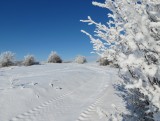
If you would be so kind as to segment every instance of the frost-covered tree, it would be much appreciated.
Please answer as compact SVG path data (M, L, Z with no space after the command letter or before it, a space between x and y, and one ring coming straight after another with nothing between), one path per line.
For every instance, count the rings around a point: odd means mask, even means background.
M79 55L75 58L75 62L81 64L83 64L87 62L86 57L84 56Z
M14 65L15 54L10 51L7 51L0 54L0 67L5 67Z
M94 5L111 10L107 16L111 18L107 21L107 24L98 23L91 19L91 17L88 17L88 20L83 20L81 21L86 22L90 25L95 25L96 27L94 37L85 31L82 30L82 32L89 36L91 40L95 52L102 57L107 57L107 59L112 61L114 64L118 64L120 68L120 76L123 80L123 84L127 92L126 97L128 105L133 108L131 112L135 119L133 120L148 121L153 121L151 120L160 121L160 0L105 0L105 3L92 2Z
M62 63L62 59L61 58L56 52L52 51L49 56L48 59L48 63Z
M35 58L33 55L26 55L24 58L23 65L28 66L34 65L36 63Z

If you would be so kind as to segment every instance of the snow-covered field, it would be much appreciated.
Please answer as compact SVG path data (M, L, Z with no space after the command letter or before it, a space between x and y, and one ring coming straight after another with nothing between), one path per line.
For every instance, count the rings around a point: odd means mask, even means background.
M113 87L112 84L119 79L117 74L117 70L112 68L106 67L101 67L95 64L84 64L66 63L61 64L52 64L36 65L28 67L14 67L0 68L0 121L108 121L104 113L112 113L114 109L112 106L114 103L118 109L122 110L124 106L122 99L115 94L116 92Z

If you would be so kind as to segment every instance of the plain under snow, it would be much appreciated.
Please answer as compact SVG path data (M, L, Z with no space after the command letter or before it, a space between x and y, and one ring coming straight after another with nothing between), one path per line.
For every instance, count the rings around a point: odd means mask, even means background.
M116 95L116 92L112 84L119 79L117 74L117 70L112 68L106 67L102 67L95 64L87 64L81 65L74 63L66 64L52 64L36 65L28 67L23 66L19 67L14 66L10 67L0 68L0 121L107 121L106 114L113 113L114 111L113 105L117 105L115 107L122 111L124 105L122 99Z

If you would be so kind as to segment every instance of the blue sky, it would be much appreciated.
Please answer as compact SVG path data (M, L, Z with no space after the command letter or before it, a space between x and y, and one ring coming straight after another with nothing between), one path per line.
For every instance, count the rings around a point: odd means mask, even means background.
M0 52L7 51L11 51L16 53L16 58L21 59L27 54L33 54L39 60L46 60L49 54L52 50L55 51L65 60L71 59L80 54L86 56L94 56L90 53L92 50L92 46L88 37L79 31L82 29L92 32L94 27L89 26L86 24L80 22L80 19L86 19L89 14L94 20L104 22L108 19L106 18L107 14L107 10L98 7L92 6L92 0L0 0ZM99 2L104 2L104 0L96 0Z

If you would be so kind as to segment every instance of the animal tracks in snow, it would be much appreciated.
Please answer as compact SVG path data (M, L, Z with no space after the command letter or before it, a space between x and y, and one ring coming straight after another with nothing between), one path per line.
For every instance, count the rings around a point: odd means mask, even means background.
M52 98L49 100L34 108L30 110L15 117L10 120L11 121L30 121L34 120L37 116L41 114L42 111L43 113L43 110L51 105L51 104L64 98L74 92L70 91L69 91L64 94L58 97L54 98ZM36 121L38 121L37 119Z
M72 106L65 103L64 102L65 100L63 99L68 97L68 96L72 97L70 96L75 96L71 94L76 93L77 93L78 89L82 89L83 88L87 85L91 83L90 81L88 82L83 85L82 85L76 89L72 91L67 91L63 94L57 97L54 97L47 101L46 101L38 106L26 112L16 116L10 120L8 121L38 121L42 118L44 117L41 117L41 113L43 116L47 111L51 112L55 109L60 109L60 110L56 112L60 113L57 115L61 115L66 112L67 112L68 107L69 108L71 109ZM47 119L42 120L44 121Z
M0 96L1 94L0 103L0 121L102 121L104 120L99 120L101 109L98 109L106 105L110 105L115 102L110 99L114 99L113 93L115 92L112 86L112 82L116 79L115 74L115 70L105 68L97 66L98 65L93 66L89 64L85 64L83 65L71 63L72 64L60 64L53 64L39 65L28 67L16 67L13 69L5 69L2 77L0 74ZM44 71L38 71L42 69Z
M105 92L106 94L107 88L109 86L106 85L102 92L101 91L101 95L100 93L99 96L95 101L95 102L91 104L88 108L81 113L79 117L76 121L96 121L94 118L95 112L96 114L97 109L99 106L100 105L104 103L103 100L104 102L104 98L106 98Z

